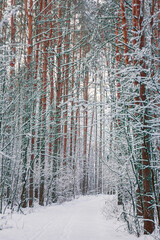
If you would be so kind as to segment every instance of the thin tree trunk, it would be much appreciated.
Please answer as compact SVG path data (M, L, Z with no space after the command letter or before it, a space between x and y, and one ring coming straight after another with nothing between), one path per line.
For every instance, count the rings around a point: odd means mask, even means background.
M40 52L40 48L41 44L40 44L42 36L41 34L42 30L41 24L38 23L37 29L36 34L37 32L36 41L37 44L36 45L35 62L35 75L34 80L35 78L35 84L34 88L37 89L37 84L38 70L40 63L39 65L40 56L39 58ZM38 15L39 13L38 21L40 22L42 18L41 11L42 13L43 5L43 0L39 0L41 1L37 3L37 9L39 6L39 8ZM38 199L39 191L38 186L36 186L34 192L34 196L37 200ZM38 137L37 139L37 149L39 149L40 143L40 141ZM33 146L32 153L32 158L35 158L34 153L34 146L32 145ZM35 132L34 129L34 123L33 125L33 136ZM38 161L37 160L35 165L38 165ZM36 99L34 104L35 106L36 108ZM40 102L39 104L41 105L41 100L38 102ZM41 111L38 113L41 114ZM37 183L36 185L38 185ZM33 137L34 139L34 136Z
M102 148L103 140L102 142L103 135L102 131L104 130L102 129L103 123L102 125L103 117L103 109L102 105L103 99L102 94L103 96L102 87L102 78L100 75L100 127L99 132L100 130L99 135L99 159L98 174L98 193L101 194L103 190L103 185L102 187L103 182L102 175L103 168L102 167Z
M24 105L25 112L24 125L24 126L22 142L22 153L23 163L23 167L22 172L23 170L22 177L22 185L21 202L19 206L20 209L21 205L24 209L25 208L27 207L28 197L27 180L28 182L27 163L27 155L29 143L29 139L27 137L27 133L29 132L30 124L30 108L26 102ZM28 46L27 51L27 57L25 60L25 64L27 67L28 71L26 76L25 95L25 101L27 102L29 99L29 88L30 72L30 67L31 67L29 63L31 59L29 55L30 50L32 49L31 46ZM27 6L28 2L29 1L25 0L25 14L29 21L29 19ZM29 41L29 34L28 36L28 43ZM26 36L25 34L25 39L27 39ZM31 30L29 29L28 29L29 31Z
M13 13L11 17L11 56L12 58L10 64L10 68L11 68L10 72L10 76L11 82L10 89L11 91L9 101L12 102L13 98L13 90L14 84L15 68L15 58L16 60L15 56L16 52L15 41L16 28L15 19L15 14ZM8 183L7 190L7 198L9 201L10 195L10 187ZM12 7L15 7L15 0L11 0L11 3Z
M129 63L129 59L128 52L129 52L128 45L128 34L127 23L126 19L125 8L124 4L125 0L120 0L121 13L122 23L123 35L124 41L123 39L124 43L124 49L125 57L125 61L126 67Z
M87 194L88 186L88 172L87 155L87 145L88 127L88 112L87 108L88 98L88 89L89 75L89 71L88 66L85 66L85 76L83 85L84 87L84 98L85 104L84 108L85 108L83 112L83 182L82 191L83 195L85 195ZM85 53L85 57L86 55L87 49L84 49Z
M64 116L65 121L64 128L64 158L63 163L64 167L66 165L67 149L67 141L68 135L67 137L68 125L68 102L67 104L68 98L68 91L69 73L69 52L66 51L69 51L70 41L70 37L69 33L70 27L70 7L71 5L69 0L67 3L67 16L66 25L67 31L65 39L65 52L66 50L65 57L65 89L65 102L66 108Z
M56 123L55 130L55 139L54 144L55 142L54 149L54 153L53 172L53 185L52 199L54 203L56 200L56 173L58 165L60 152L60 138L61 128L60 124L61 114L61 110L59 106L61 101L62 89L62 84L61 79L62 81L61 67L61 63L62 59L61 55L62 47L62 33L61 24L62 12L62 8L61 3L59 3L58 10L58 18L57 29L58 33L57 52L57 72L56 91L56 102L55 121L55 125Z
M72 82L71 87L72 91L72 95L71 108L72 108L71 111L71 127L70 142L70 155L72 159L73 155L73 146L75 146L75 142L73 142L73 133L74 117L74 113L73 109L74 103L74 79L75 65L74 67L75 61L75 49L74 51L75 43L75 22L76 20L74 16L74 22L73 37L72 35L73 41L73 46L72 61ZM75 167L73 163L73 168Z
M45 13L44 22L44 31L43 54L43 58L44 56L43 63L43 86L42 105L42 133L41 152L41 163L40 168L41 166L40 181L40 188L39 203L40 205L44 205L44 187L45 175L44 171L45 167L45 144L46 126L46 111L47 85L47 66L48 62L47 57L48 57L47 48L47 32L46 34L47 28L47 16L46 18L47 12L47 0L44 0L44 15Z
M97 127L98 123L97 110L97 75L96 73L95 80L95 104L96 102L95 111L95 194L98 194L98 152L97 148L98 148L97 146L98 138L97 134L98 136L98 125Z
M33 9L33 0L30 0L30 3L29 10L25 9L27 10L28 22L28 27L29 31L28 36L28 49L27 58L28 70L29 78L30 78L32 74L31 69L32 51L33 51L32 38L32 27ZM29 183L29 207L33 207L33 180L34 162L34 156L35 155L31 154L30 170ZM33 137L32 136L31 147L31 151L33 152L35 142L35 138ZM35 133L33 132L32 132L33 134ZM33 113L32 114L33 116Z

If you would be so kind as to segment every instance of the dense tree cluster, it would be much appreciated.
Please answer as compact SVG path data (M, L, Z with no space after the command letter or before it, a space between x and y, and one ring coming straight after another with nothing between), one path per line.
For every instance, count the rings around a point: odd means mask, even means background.
M116 1L72 0L61 0L57 1L49 0L0 0L0 126L0 213L7 208L22 210L28 206L33 208L35 201L42 205L64 201L81 194L97 194L101 193L118 194L118 204L122 205L123 217L127 224L129 232L139 236L143 230L145 235L159 230L160 222L160 96L160 82L159 78L160 64L160 0L122 0Z

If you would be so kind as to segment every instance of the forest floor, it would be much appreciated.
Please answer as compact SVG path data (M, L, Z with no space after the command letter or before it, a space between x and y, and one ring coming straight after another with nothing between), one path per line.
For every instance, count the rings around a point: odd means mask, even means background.
M112 208L114 200L113 196L101 195L98 196L91 196L81 197L70 202L66 202L60 205L54 204L52 206L42 207L38 206L32 209L25 209L25 214L5 214L4 216L0 216L0 224L1 228L3 228L0 232L0 240L138 240L150 240L154 238L145 236L138 238L136 236L128 234L126 230L126 224L121 220L118 221L113 213L117 210Z

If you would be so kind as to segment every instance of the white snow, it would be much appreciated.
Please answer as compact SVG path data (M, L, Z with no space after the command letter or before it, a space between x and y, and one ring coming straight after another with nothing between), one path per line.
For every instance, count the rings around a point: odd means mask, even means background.
M138 240L150 240L154 238L147 236L143 236L139 238L133 235L129 235L124 229L124 223L120 221L113 217L108 219L104 216L103 212L105 201L112 200L111 196L99 195L101 196L91 196L81 197L73 201L64 203L60 205L55 204L51 206L43 207L37 207L30 210L24 210L29 212L25 215L15 213L8 216L6 220L0 218L0 224L1 226L3 221L3 230L0 231L0 240ZM107 208L110 208L109 204ZM110 209L107 210L110 212Z

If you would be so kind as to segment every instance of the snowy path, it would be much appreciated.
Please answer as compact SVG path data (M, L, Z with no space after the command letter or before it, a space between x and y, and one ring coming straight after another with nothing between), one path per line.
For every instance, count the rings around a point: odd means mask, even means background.
M120 226L121 223L117 222L116 219L106 220L102 213L102 210L104 206L106 196L91 196L87 197L80 197L79 199L59 205L55 205L48 207L39 207L34 209L32 213L26 215L14 214L12 215L12 219L9 219L6 226L12 226L12 228L4 229L0 232L0 240L136 240L137 238L124 232ZM143 237L139 239L151 239L149 238L143 238Z

